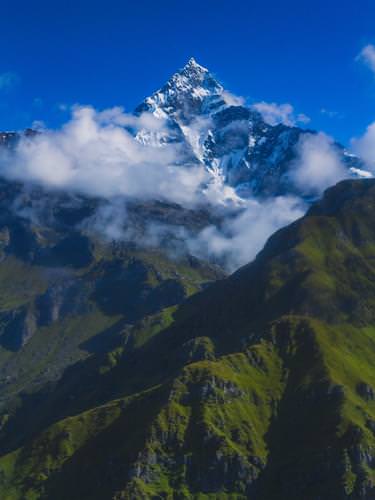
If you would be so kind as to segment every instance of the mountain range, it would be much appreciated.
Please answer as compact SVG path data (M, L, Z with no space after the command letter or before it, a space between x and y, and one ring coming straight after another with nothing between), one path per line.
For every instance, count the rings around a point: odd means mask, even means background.
M135 110L135 115L149 113L163 124L162 129L154 130L146 127L134 132L138 141L143 144L162 147L167 144L179 145L179 153L178 164L200 166L209 173L210 181L216 185L233 187L240 197L271 197L288 194L305 195L291 180L291 171L298 156L298 145L306 136L317 135L317 131L281 123L271 125L253 105L247 106L243 98L236 97L222 86L209 70L197 63L192 57L185 66L171 77L164 86L143 101ZM333 142L333 148L339 159L347 170L347 176L354 178L367 178L372 176L361 159L337 142ZM0 132L0 144L12 147L20 137L33 137L37 132L28 128L24 133L10 132Z
M127 200L125 226L131 238L105 238L91 223L106 206L101 197L54 190L3 177L0 181L0 498L7 500L118 500L151 499L354 500L375 498L375 186L362 161L337 143L332 145L351 178L328 189L320 199L310 200L307 214L271 235L255 259L229 276L216 261L199 258L179 246L180 233L159 238L156 243L140 244L150 224L178 228L195 235L208 226L221 223L222 215L203 205L187 207L161 200ZM226 91L208 70L192 60L135 110L135 116L148 112L164 126L133 131L139 143L177 146L181 166L199 166L209 173L209 182L233 188L239 198L271 199L281 195L304 196L290 179L300 137L317 135L314 131L283 124L269 125L258 111ZM36 132L29 130L22 133L0 133L0 144L12 152L25 134L31 142Z
M92 355L73 365L52 385L44 384L36 391L21 394L20 405L4 414L0 466L3 498L105 499L162 498L311 499L372 498L374 494L375 419L374 326L375 317L374 222L375 180L344 181L326 192L322 200L313 205L306 216L273 235L255 261L178 305L167 307L124 329L114 345L106 343L119 327L118 321L88 340L90 329L99 330L99 315L91 323L81 310L70 325L38 332L40 350L48 337L62 336L53 347L49 343L47 366L52 370L56 356L62 356L71 335L78 336ZM117 286L112 274L96 293L107 319L126 315L126 284L131 265L123 263ZM33 369L41 353L35 349L17 360L20 369Z

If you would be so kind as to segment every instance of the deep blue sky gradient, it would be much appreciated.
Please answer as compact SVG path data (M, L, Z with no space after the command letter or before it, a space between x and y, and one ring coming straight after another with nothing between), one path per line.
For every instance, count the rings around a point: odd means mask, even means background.
M13 71L20 79L10 88L0 90L0 130L25 128L37 119L44 120L48 126L55 127L67 119L69 114L59 105L90 104L100 109L120 104L130 111L145 97L158 88L192 56L211 70L231 92L246 97L249 102L264 100L281 103L290 102L296 110L311 116L310 128L323 129L345 143L353 136L361 134L369 123L375 119L375 77L369 69L354 59L364 45L375 42L375 2L371 0L291 1L188 0L56 1L20 0L16 2L0 2L0 74ZM321 114L321 107L336 112L334 118Z

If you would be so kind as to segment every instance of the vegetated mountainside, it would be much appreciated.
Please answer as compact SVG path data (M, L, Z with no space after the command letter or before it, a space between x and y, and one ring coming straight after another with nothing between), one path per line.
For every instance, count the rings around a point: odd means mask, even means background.
M128 204L123 231L129 226L133 232L132 243L125 241L108 241L94 231L95 224L85 223L92 217L97 216L100 204L104 201L57 193L46 194L36 188L27 190L21 184L0 180L0 425L2 436L12 438L8 431L13 416L19 407L41 388L47 389L46 397L67 367L91 356L132 341L130 331L140 320L155 315L155 326L169 316L170 310L211 281L223 277L224 273L218 268L188 255L179 255L170 241L164 245L160 242L159 248L136 245L137 233L141 240L146 224L167 222L171 217L174 222L191 230L198 229L206 224L208 215L202 211L188 211L178 206L157 202ZM20 427L27 427L23 418ZM20 439L23 431L15 438Z
M211 285L177 307L168 307L148 315L133 325L124 341L71 366L53 386L44 385L36 392L24 395L18 407L3 416L0 468L0 497L7 499L49 499L222 498L267 500L274 499L375 499L375 180L343 181L327 191L321 201L312 206L306 216L274 234L254 262L244 267L228 278ZM115 300L118 307L124 302Z

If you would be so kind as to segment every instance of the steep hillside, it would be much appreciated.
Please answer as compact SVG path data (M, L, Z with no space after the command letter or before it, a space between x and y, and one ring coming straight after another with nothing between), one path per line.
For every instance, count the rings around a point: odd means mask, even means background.
M134 242L105 240L82 222L96 212L100 200L69 196L58 193L46 195L36 190L26 191L18 183L0 182L0 427L8 438L8 424L19 407L41 388L50 390L68 367L97 353L103 353L130 341L130 329L145 319L156 315L155 324L167 320L173 308L211 281L223 277L223 272L218 268L187 255L180 256L170 241L153 248L138 247ZM125 222L141 235L144 230L144 221L164 222L170 216L175 222L190 228L199 228L207 216L203 213L184 210L180 207L156 203L129 205L127 215L131 222Z
M8 499L46 499L222 498L266 500L375 498L375 181L344 181L327 191L323 199L312 207L306 216L272 236L255 261L175 307L150 312L128 330L127 340L71 366L52 388L46 385L24 397L17 407L3 415L0 497ZM97 301L111 318L121 310L126 292L118 292L119 301L105 301L105 279L99 288Z

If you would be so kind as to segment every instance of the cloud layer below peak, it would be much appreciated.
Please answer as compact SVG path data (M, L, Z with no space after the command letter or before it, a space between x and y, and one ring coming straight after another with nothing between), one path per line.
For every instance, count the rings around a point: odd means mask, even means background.
M136 139L133 131L147 128L149 134L164 134L164 123L145 113L139 117L125 114L119 107L99 112L90 107L75 107L70 121L57 131L46 130L41 134L31 139L26 137L21 140L14 155L10 153L2 160L2 170L8 178L41 184L47 187L77 192L88 195L108 198L121 195L130 198L153 199L164 199L185 205L196 203L197 199L198 187L207 180L205 170L192 166L177 166L181 153L178 146L174 144L166 144L160 147L150 144L144 144Z
M188 209L203 208L213 215L202 230L193 232L185 227L147 221L142 241L137 238L137 244L156 246L169 234L181 241L187 250L197 256L224 263L228 270L232 270L254 258L269 236L276 230L303 215L306 205L302 196L284 196L262 200L252 198L240 199L232 187L215 181L202 164L187 159L183 144L168 141L168 123L148 113L137 116L125 113L119 106L99 112L89 106L75 106L69 121L58 130L46 130L31 138L23 137L14 153L4 149L0 158L0 168L2 175L12 180L20 181L29 187L42 185L46 191L80 194L102 200L96 213L86 222L85 229L93 229L109 239L131 240L135 234L127 216L127 203L131 200L146 201L159 200L180 205ZM289 181L306 197L317 197L326 188L349 175L348 168L342 164L334 141L324 134L304 133L296 147L295 157L288 170ZM371 125L364 136L355 144L362 153L368 150L370 154L362 156L374 159L372 146L375 142L375 126ZM25 208L20 201L16 208L23 216L36 217L32 207ZM279 112L288 117L294 110L288 107ZM198 136L201 127L197 125Z

